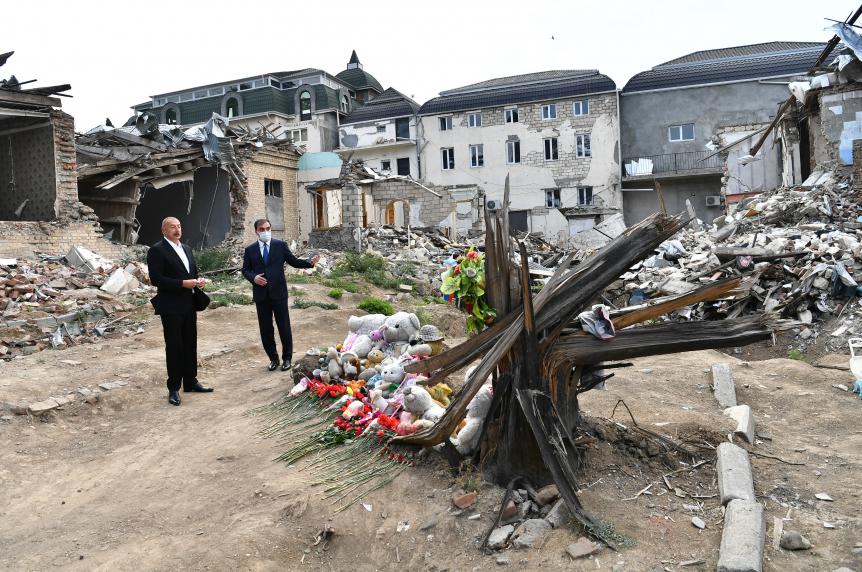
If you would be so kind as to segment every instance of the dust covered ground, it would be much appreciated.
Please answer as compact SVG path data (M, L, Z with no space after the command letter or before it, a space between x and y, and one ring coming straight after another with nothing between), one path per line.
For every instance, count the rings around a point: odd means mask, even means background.
M721 531L712 449L730 429L710 391L710 363L732 361L739 402L752 406L762 438L752 451L784 460L752 456L756 493L766 508L768 526L765 571L822 571L844 566L862 570L862 555L853 555L855 544L862 541L862 491L859 487L862 402L831 385L853 383L848 373L813 368L803 362L781 359L744 363L718 352L700 352L636 360L635 367L618 371L605 391L590 391L581 398L582 411L604 439L587 439L580 494L585 507L634 545L616 553L606 549L591 559L572 562L564 550L578 535L568 530L553 530L540 549L504 551L485 557L477 549L503 493L474 475L455 476L435 457L365 499L371 511L358 504L336 515L302 469L272 462L285 445L258 437L260 420L247 414L252 408L272 402L291 386L287 374L266 372L253 305L206 311L198 322L202 381L217 388L213 394L185 394L181 408L167 405L160 324L151 320L143 334L59 351L46 351L0 365L0 401L41 399L64 390L125 378L129 386L103 393L97 405L71 404L41 417L5 416L0 426L0 570L144 570L475 570L516 568L526 570L715 570ZM310 346L327 346L343 338L355 301L346 295L339 310L291 309L297 355ZM612 423L592 419L609 417L618 400L624 399L638 424L688 444L705 463L688 470L694 461L639 441ZM814 544L814 550L794 553L772 549L772 525L774 518L786 518L784 529L798 530ZM461 487L478 486L480 499L476 509L454 517L451 498ZM427 310L447 325L461 318L441 305ZM333 537L314 546L316 534L327 525L336 530ZM620 405L613 420L631 428L632 420ZM691 526L694 514L706 521L705 531ZM323 300L322 286L302 286ZM816 501L818 492L828 493L835 502ZM681 568L680 561L701 560L705 563ZM407 531L396 532L399 523L409 523Z

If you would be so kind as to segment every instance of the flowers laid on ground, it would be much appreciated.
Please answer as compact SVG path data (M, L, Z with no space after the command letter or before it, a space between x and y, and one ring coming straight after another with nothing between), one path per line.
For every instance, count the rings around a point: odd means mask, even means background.
M449 265L442 275L441 292L448 301L452 302L456 301L468 312L467 323L467 334L473 334L478 333L487 326L493 323L496 317L496 311L488 305L485 296L485 257L471 247L466 254L457 258L454 265Z

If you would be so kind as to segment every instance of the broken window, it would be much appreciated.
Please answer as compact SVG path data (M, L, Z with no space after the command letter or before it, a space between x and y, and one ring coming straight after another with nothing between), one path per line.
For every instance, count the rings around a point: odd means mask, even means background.
M410 162L409 158L397 158L397 174L403 176L410 176Z
M178 124L178 116L177 109L173 108L170 108L165 111L164 116L164 123L170 125L174 125Z
M349 109L349 102L348 98L346 95L342 96L341 108L342 112L347 113Z
M445 117L440 117L439 121L440 131L452 130L452 116L447 116Z
M480 167L484 166L483 144L478 144L469 146L470 154L471 167Z
M542 106L542 120L555 119L557 118L556 104L548 104Z
M515 123L519 122L518 109L514 108L515 109L508 109L504 110L505 123Z
M593 204L593 186L583 186L577 188L578 196L578 206L589 206Z
M694 124L684 124L682 125L669 126L668 131L669 142L690 141L694 140Z
M442 170L453 170L455 166L454 148L441 148L442 164Z
M480 112L468 114L468 126L472 128L473 127L481 127L482 123L482 115Z
M265 196L270 196L274 197L283 198L283 194L282 181L280 180L264 179L264 192Z
M576 136L576 157L581 158L586 158L591 157L591 139L590 134L580 134Z
M391 171L391 161L389 160L382 160L381 163L381 171L387 171L385 172Z
M546 197L546 208L557 208L561 207L560 189L548 189L545 191Z
M226 103L226 114L228 118L238 117L240 115L239 110L239 100L235 97L230 97Z
M303 91L300 95L300 120L304 121L311 119L312 106L311 101L311 94L307 91Z
M544 138L544 158L546 161L559 160L558 145L558 138L555 137L551 138Z
M520 153L520 140L512 140L506 142L507 164L517 164L521 162Z
M583 116L589 114L589 100L580 100L574 102L573 112L575 116Z
M404 118L399 118L395 120L396 140L410 140L409 118Z

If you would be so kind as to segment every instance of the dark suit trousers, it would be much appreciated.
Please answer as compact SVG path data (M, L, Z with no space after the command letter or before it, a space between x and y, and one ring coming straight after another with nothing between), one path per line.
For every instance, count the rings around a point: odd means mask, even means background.
M268 298L263 301L256 302L256 307L261 339L265 352L272 361L278 361L278 354L274 337L273 316L278 330L282 347L282 360L292 361L293 350L292 337L287 300L272 300Z
M195 311L183 314L161 314L165 343L166 361L168 376L167 384L169 391L178 391L182 385L188 389L197 383L197 344L196 315Z

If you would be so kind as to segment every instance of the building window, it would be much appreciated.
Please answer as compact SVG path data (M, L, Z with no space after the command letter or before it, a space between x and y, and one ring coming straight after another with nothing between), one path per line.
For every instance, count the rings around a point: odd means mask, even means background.
M226 114L228 118L238 117L240 115L239 104L239 100L234 97L230 97L226 102Z
M554 137L552 138L544 138L544 159L547 161L559 160L558 145L558 138Z
M591 138L590 134L580 134L576 136L576 158L586 158L591 157Z
M410 140L410 118L397 118L395 122L396 140Z
M507 164L517 164L521 162L520 153L520 140L513 140L511 141L507 141L506 146L507 160Z
M468 116L468 127L481 127L482 123L482 117L481 113L469 113Z
M397 166L397 174L401 176L410 176L410 162L409 158L399 158L396 160Z
M669 142L690 141L694 140L694 124L684 124L680 125L670 126L668 131Z
M264 192L265 196L270 196L274 197L283 198L282 180L278 180L264 179Z
M386 128L385 124L383 125L377 125L376 128L377 133L384 133L386 132Z
M483 167L484 165L483 144L479 144L475 145L469 145L470 157L470 167Z
M195 91L193 95L195 100L196 99L200 99L208 97L208 93L207 90L198 90L200 91Z
M548 104L542 106L542 120L556 119L557 115L556 104Z
M300 95L300 120L304 121L312 119L311 118L312 105L311 100L311 94L307 91L303 91Z
M387 171L385 172L391 171L391 161L389 160L382 160L381 163L381 171Z
M574 102L573 113L576 116L583 116L589 114L589 100L580 100Z
M453 170L455 166L454 148L441 148L442 164L442 170Z
M589 186L586 186L577 188L578 196L578 206L589 206L593 204L593 187Z
M549 189L545 191L546 195L546 208L560 208L561 206L560 189Z
M341 108L342 112L347 113L349 110L349 102L348 98L346 95L342 96Z
M505 123L515 123L519 122L518 109L505 109L504 112Z
M294 130L289 132L291 140L295 143L298 142L305 142L308 140L307 129L300 129L298 130Z
M226 92L225 91L223 87L218 87L214 88L210 88L208 91L209 96L218 96L222 95Z
M167 108L164 114L164 123L170 125L174 125L178 124L178 113L176 108Z
M452 116L447 116L445 117L440 117L439 121L440 131L452 130Z

